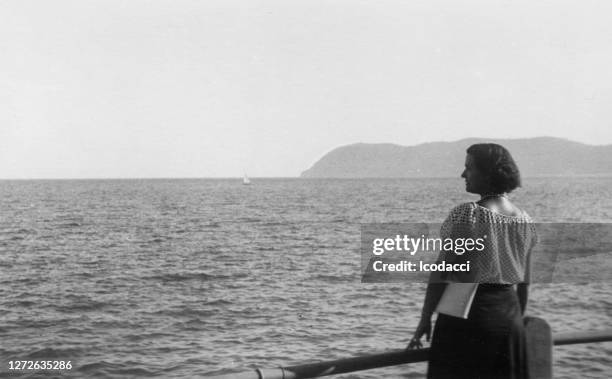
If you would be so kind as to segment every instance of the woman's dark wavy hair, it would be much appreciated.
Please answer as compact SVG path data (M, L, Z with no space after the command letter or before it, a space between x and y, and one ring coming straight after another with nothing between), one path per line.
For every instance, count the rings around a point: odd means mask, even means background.
M495 194L508 193L521 186L521 178L519 169L511 155L507 149L500 145L492 143L473 144L467 149L467 153L473 157L475 166L488 180L489 186L488 191Z

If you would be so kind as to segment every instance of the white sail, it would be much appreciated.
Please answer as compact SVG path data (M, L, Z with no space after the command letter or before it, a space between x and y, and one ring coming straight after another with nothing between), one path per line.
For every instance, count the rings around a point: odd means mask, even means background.
M251 183L250 180L246 174L245 174L243 178L243 184L246 185L250 184Z

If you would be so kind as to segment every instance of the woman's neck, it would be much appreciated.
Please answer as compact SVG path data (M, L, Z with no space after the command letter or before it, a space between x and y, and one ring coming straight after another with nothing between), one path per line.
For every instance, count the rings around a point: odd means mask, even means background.
M481 201L489 199L507 199L507 194L503 193L499 194L491 193L482 193L484 194L480 194L481 198Z

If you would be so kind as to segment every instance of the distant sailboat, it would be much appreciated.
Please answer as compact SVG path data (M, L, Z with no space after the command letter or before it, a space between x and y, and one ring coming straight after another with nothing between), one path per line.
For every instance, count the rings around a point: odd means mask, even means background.
M251 183L250 179L248 177L245 172L243 179L243 185L250 185Z

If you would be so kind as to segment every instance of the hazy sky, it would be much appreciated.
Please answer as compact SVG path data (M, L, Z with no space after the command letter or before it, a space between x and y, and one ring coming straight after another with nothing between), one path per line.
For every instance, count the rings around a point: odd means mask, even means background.
M97 177L190 177L241 176L245 171L251 176L297 176L333 147L358 142L388 142L406 145L438 140L453 140L469 137L512 138L551 135L593 144L612 144L612 2L606 1L349 1L226 1L83 1L3 1L0 9L0 178Z

